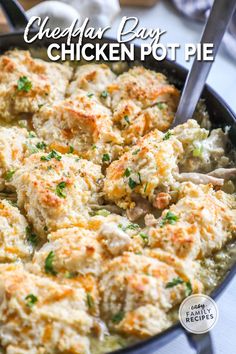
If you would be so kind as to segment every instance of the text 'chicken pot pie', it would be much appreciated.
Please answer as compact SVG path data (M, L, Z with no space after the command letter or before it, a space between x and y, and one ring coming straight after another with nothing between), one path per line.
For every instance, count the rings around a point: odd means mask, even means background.
M177 321L176 313L181 302L192 293L209 293L220 281L235 258L236 214L236 179L235 152L230 144L227 133L229 129L210 129L210 122L202 102L197 117L169 131L178 104L179 92L164 75L138 65L131 68L118 63L110 65L92 63L73 67L69 64L56 64L33 58L28 51L13 50L0 56L0 148L0 352L6 354L102 354L128 345L161 332Z

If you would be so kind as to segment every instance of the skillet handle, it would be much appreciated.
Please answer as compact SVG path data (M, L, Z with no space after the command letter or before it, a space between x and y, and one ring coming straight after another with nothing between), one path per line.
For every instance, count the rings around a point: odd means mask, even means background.
M17 31L21 30L25 28L28 22L28 20L24 11L23 7L19 4L17 0L0 0L0 4L6 17L10 27L11 31Z
M196 350L196 354L214 354L214 350L212 340L209 332L202 334L197 334L189 333L187 332L186 334L189 342L192 347Z

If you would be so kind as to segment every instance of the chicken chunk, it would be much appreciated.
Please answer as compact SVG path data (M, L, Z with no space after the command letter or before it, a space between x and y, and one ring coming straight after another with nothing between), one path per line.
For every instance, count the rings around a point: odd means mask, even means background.
M211 171L209 174L208 172L208 176L216 178L221 178L225 180L235 179L236 177L236 168L216 168L218 169Z
M183 173L176 175L177 180L181 182L185 182L188 181L192 182L196 184L211 184L215 186L223 186L224 184L224 179L205 174L193 172L189 172L187 173Z
M39 111L42 105L48 104L61 99L64 97L67 85L72 75L72 69L68 66L54 63L50 63L39 59L33 59L28 51L14 50L6 53L0 57L0 118L8 122L34 113Z
M130 223L126 218L122 217L119 221L111 219L103 222L99 230L99 233L104 246L112 256L116 256L121 254L127 251L138 253L142 251L144 246L144 243L140 237L136 237L137 231L141 229L138 224Z
M207 173L217 168L230 167L230 160L227 155L226 148L229 140L226 132L225 134L222 129L214 129L210 132L203 128L201 128L195 120L189 120L184 124L176 127L170 131L170 134L174 134L183 145L185 153L179 165L181 171L186 172L198 172Z

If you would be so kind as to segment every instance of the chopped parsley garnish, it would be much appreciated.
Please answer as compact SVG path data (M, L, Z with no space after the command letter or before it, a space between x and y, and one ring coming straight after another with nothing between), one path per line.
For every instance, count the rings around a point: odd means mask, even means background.
M90 309L94 307L94 300L90 293L87 293L87 302L88 306Z
M27 144L27 147L30 154L34 154L39 152L39 149L33 145L31 144Z
M125 231L128 230L135 230L139 228L139 225L137 224L131 224L133 223L129 224L129 225L125 227Z
M139 228L139 226L140 225L131 223L127 225L125 225L119 224L118 227L124 231L124 232L128 230L135 230Z
M43 142L40 142L36 144L36 147L41 150L45 149L47 145Z
M35 138L36 136L36 134L32 131L30 131L29 134L29 138Z
M59 183L56 187L55 193L56 193L58 197L62 198L66 198L66 192L65 194L64 190L66 187L66 182L63 181Z
M53 263L55 256L54 252L52 250L48 255L45 260L45 272L49 274L51 274L55 276L58 273L54 270L53 266Z
M128 186L129 184L130 189L133 189L138 186L138 183L135 181L130 177L128 181Z
M135 181L133 178L129 177L128 184L131 190L132 189L133 189L142 183L141 176L139 172L137 173L138 179L138 181Z
M16 202L11 200L8 200L9 203L13 206L17 208L18 208L18 206Z
M19 120L18 123L19 127L23 128L27 128L27 121L25 120Z
M100 97L103 98L107 98L108 96L108 92L104 90L101 94Z
M94 150L98 147L96 145L92 145L92 150Z
M137 155L140 151L140 149L135 150L132 154L133 155Z
M167 212L167 213L162 219L160 223L160 227L162 227L167 224L175 224L179 219L179 217L174 214L170 211Z
M46 232L48 231L48 227L45 225L43 229L44 229L45 233Z
M37 303L38 299L35 295L31 294L30 294L25 297L26 305L27 307L31 308Z
M147 182L144 187L144 194L146 192L148 184L148 182Z
M202 157L203 151L203 146L201 146L199 147L194 149L192 153L193 155L193 157Z
M166 288L171 288L176 286L180 284L185 284L185 294L186 296L190 296L191 295L193 290L192 287L191 283L188 280L187 282L180 278L181 277L177 277L175 278L171 281L166 284Z
M142 182L141 178L141 174L139 172L137 173L139 180L139 184L143 183Z
M103 155L102 160L104 162L109 162L110 160L110 155L106 153L106 154Z
M144 243L148 243L149 238L147 234L143 233L140 233L139 235L142 239L144 242Z
M158 102L157 105L160 110L164 109L166 107L166 103L160 102Z
M111 319L114 324L117 324L121 322L124 317L124 313L125 312L121 311L119 312L112 317L112 319Z
M74 151L74 147L73 146L69 146L68 154L69 153L73 153Z
M125 114L124 119L127 123L128 124L130 124L129 116L127 114L126 116Z
M27 241L33 245L33 246L37 245L38 241L38 236L32 231L31 227L27 226L25 230L26 232Z
M67 271L65 274L65 278L69 279L73 279L73 278L77 277L78 273L76 272L71 272Z
M39 109L43 107L45 104L38 104L38 107Z
M23 91L28 93L30 91L32 87L32 82L25 76L21 76L23 77L20 77L17 83L17 90L19 91Z
M90 212L90 214L89 212L90 216L97 216L95 215L99 216L103 216L106 217L111 214L108 210L104 209L100 209L100 210Z
M104 209L100 209L102 210L98 210L96 213L96 215L98 215L106 217L111 214L108 210Z
M43 161L49 161L53 158L54 158L58 161L60 161L62 158L62 156L58 154L55 150L53 150L46 156L42 156L41 159Z
M93 93L88 93L87 95L90 99L94 94Z
M4 175L4 179L9 182L10 181L11 181L13 176L15 172L15 170L11 170L7 171Z
M172 281L171 281L166 284L166 288L171 288L176 286L180 284L183 284L184 283L183 279L182 279L179 277L172 279Z
M167 140L171 137L172 133L169 131L164 135L163 140L163 141Z
M192 286L192 284L188 281L189 282L185 282L186 289L185 292L186 296L190 296L191 295L193 291Z
M123 175L126 177L129 177L131 174L131 169L130 168L126 168Z

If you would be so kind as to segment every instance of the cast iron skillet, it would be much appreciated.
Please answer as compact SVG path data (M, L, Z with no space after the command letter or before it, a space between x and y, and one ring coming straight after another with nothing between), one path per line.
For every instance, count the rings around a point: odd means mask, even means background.
M21 6L14 0L0 0L2 6L12 30L16 32L4 35L0 35L0 54L11 48L16 48L26 49L34 47L39 48L45 48L55 40L46 39L39 41L37 40L33 45L25 43L23 37L23 30L27 23L27 19ZM229 135L232 143L236 146L236 117L229 107L210 87L206 85L203 92L202 96L205 100L206 105L213 126L221 127L226 126L232 126ZM156 335L149 339L123 349L113 352L113 354L150 354L158 351L160 347L167 343L182 332L186 330L178 323L160 334ZM151 55L141 64L146 67L163 73L168 76L169 80L180 89L182 88L187 75L187 70L175 63L168 60L157 62ZM210 335L209 333L198 335L186 333L191 346L196 349L197 354L213 354L214 352ZM211 295L214 298L218 297L223 291L236 273L236 262L229 272L228 271L220 285L215 289ZM93 42L107 43L116 42L107 38L102 40L93 40ZM140 48L136 45L135 52L135 57L140 58L139 52ZM88 40L84 40L83 43L89 42ZM76 39L72 41L76 44ZM58 43L64 42L59 40Z

